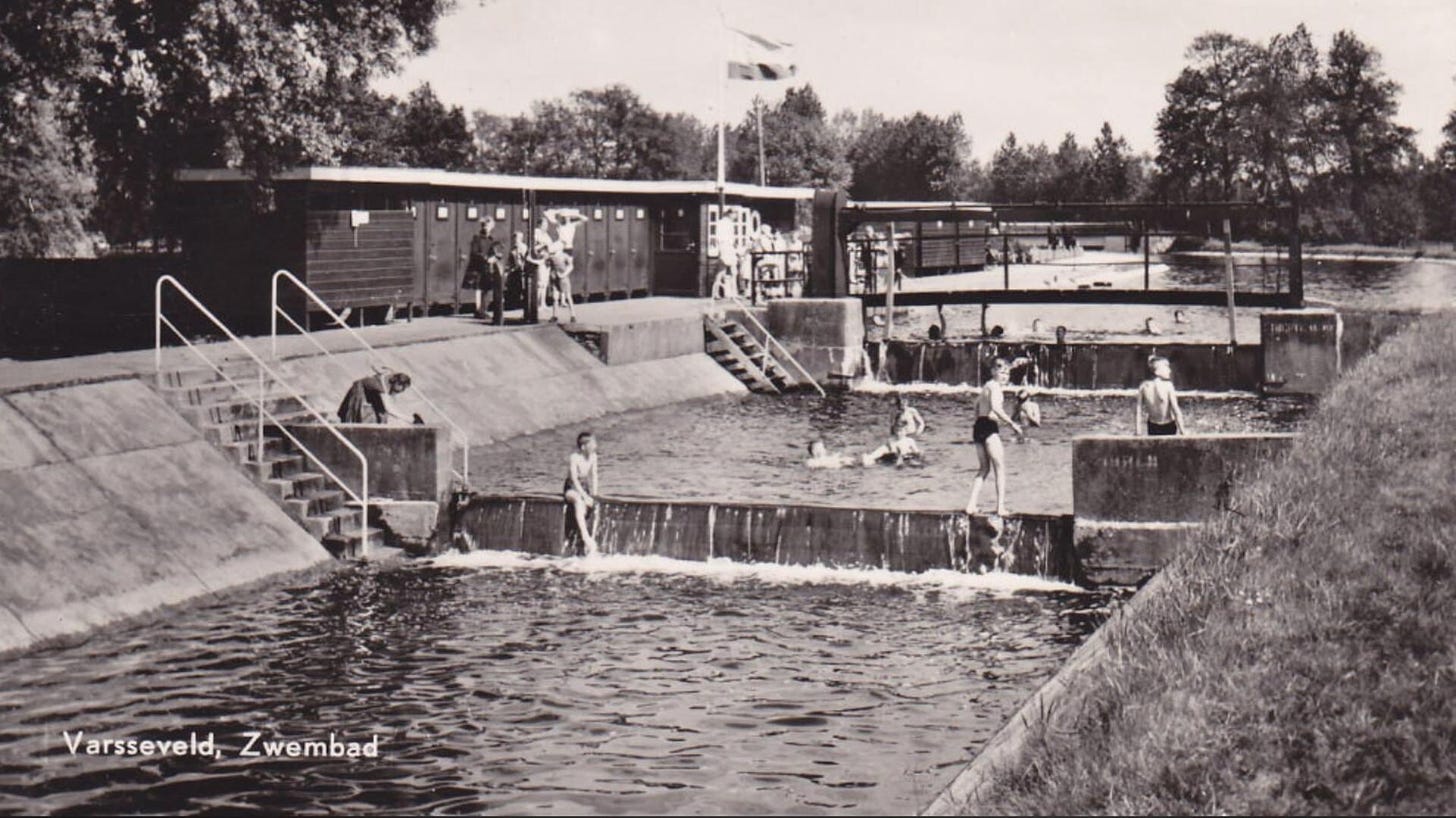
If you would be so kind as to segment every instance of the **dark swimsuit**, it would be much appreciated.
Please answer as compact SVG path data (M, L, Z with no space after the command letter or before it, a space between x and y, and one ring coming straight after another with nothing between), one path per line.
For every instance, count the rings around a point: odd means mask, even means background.
M988 416L980 416L975 419L973 430L973 443L985 443L991 436L999 434L999 425L996 420Z
M1172 421L1165 423L1156 423L1148 420L1147 425L1147 432L1149 436L1177 436L1177 425L1176 421Z

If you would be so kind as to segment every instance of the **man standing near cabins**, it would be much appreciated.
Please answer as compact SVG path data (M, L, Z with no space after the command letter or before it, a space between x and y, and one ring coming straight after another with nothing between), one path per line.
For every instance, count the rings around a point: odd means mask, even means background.
M496 223L493 218L487 217L481 222L479 230L471 240L465 275L461 283L462 289L474 290L474 313L476 317L484 317L484 292L493 292L499 320L501 277L500 243L491 235Z

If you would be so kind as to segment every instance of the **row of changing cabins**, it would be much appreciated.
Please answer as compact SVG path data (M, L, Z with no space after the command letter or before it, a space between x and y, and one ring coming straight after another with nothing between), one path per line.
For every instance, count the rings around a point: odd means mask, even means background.
M494 219L493 236L507 246L517 231L530 240L541 210L572 207L586 217L575 233L573 288L579 300L591 301L652 296L708 296L716 269L715 223L719 213L719 191L712 181L645 181L526 177L419 169L308 167L281 172L271 179L273 206L264 214L255 206L257 189L239 170L181 170L176 225L184 249L187 284L232 323L253 328L268 319L269 277L277 268L292 271L334 309L394 308L415 311L460 307L474 297L461 287L471 241L485 219ZM988 241L999 252L1000 240L990 231L986 206L965 205L966 219L898 224L906 266L917 275L983 268ZM722 194L730 212L753 211L755 220L785 234L808 224L815 190L729 183ZM296 316L304 311L300 294L282 305ZM856 235L842 236L853 255ZM810 279L805 293L822 294Z

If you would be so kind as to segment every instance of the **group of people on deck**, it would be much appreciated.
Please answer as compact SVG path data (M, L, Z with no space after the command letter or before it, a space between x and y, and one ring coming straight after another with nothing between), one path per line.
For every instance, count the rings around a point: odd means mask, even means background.
M534 298L540 309L551 306L551 320L556 322L559 307L566 306L571 321L576 321L571 279L575 267L573 254L577 227L588 218L575 208L552 208L542 212L529 244L521 231L513 232L509 251L492 235L497 222L488 215L482 220L477 234L472 237L462 289L473 291L475 315L485 318L487 297L492 296L496 321L501 322L505 289L517 285Z

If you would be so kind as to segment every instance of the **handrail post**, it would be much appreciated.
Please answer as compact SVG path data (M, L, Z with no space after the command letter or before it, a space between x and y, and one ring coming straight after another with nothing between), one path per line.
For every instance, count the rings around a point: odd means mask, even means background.
M161 350L162 328L162 287L166 277L159 277L154 286L154 372L158 377L161 373Z
M255 457L260 466L265 463L264 446L264 397L265 391L263 370L261 365L258 369L258 388L257 433L257 445Z
M279 307L278 302L278 276L276 272L271 280L270 309L270 336L271 356L276 360L278 356L277 347L277 319Z

